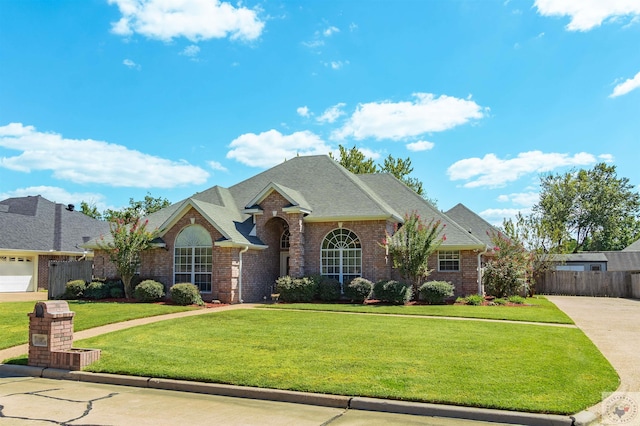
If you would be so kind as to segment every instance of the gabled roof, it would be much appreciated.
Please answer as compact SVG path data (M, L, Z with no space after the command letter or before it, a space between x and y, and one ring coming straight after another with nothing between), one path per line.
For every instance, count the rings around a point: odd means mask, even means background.
M94 219L78 211L73 210L70 205L54 203L38 195L34 196L11 198L0 201L0 249L42 252L57 252L82 254L84 250L81 246L91 238L109 231L108 223Z
M604 252L608 260L607 267L607 271L640 271L640 251L624 251L614 252Z
M632 251L640 251L640 239L639 239L621 251L627 252Z
M259 204L274 190L290 202L289 210L303 212L305 222L324 221L384 220L402 222L404 214L415 210L428 220L433 218L447 225L445 230L446 240L442 245L453 249L484 249L487 245L463 228L390 174L354 175L328 156L298 156L228 188L216 186L185 199L148 216L150 229L159 228L163 232L169 229L190 208L194 208L214 226L224 236L216 245L238 245L262 248L266 246L252 233L253 225L251 213L259 213Z
M426 221L433 219L446 225L443 231L446 239L441 246L453 249L484 249L487 245L475 236L462 227L456 222L433 206L432 204L424 199L391 174L384 173L380 174L375 174L359 175L360 179L365 183L397 210L407 214L415 211Z
M493 244L491 237L492 234L500 232L499 230L463 204L460 203L444 213L475 237L488 246L492 246Z

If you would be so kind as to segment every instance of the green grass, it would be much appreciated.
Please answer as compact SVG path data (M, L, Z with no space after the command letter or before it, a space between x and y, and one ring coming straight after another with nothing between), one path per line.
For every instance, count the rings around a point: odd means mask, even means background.
M365 396L536 412L568 414L577 412L600 401L603 391L615 391L618 385L618 377L611 365L579 329L524 324L471 321L453 321L435 318L358 315L337 315L333 313L255 309L230 311L180 319L128 329L77 342L78 346L102 349L102 359L88 367L88 371L203 381L356 396Z
M366 313L435 316L474 318L504 320L567 324L573 324L573 321L553 304L543 297L526 298L526 304L531 306L480 306L458 305L410 305L404 306L380 305L344 304L311 304L301 303L266 305L265 307L276 309L285 309Z
M177 306L135 303L134 304L69 301L70 310L76 313L74 317L74 330L79 331L103 325L139 318L165 314L187 310L193 308ZM27 314L34 311L35 302L2 302L0 306L0 350L28 342L28 333L29 319Z

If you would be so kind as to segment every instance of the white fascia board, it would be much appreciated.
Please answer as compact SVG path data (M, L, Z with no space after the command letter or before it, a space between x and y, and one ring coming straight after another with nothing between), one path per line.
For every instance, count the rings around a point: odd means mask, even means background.
M266 245L248 244L239 243L231 241L216 241L218 242L214 242L214 246L221 247L241 248L245 248L247 247L250 249L259 250L263 250L268 248L268 246Z

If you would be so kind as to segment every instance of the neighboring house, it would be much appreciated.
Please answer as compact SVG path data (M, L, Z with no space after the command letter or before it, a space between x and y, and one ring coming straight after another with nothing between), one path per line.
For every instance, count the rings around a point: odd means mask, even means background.
M435 219L445 224L446 240L428 262L432 272L429 279L451 281L458 295L478 293L480 256L487 248L487 244L438 210L390 174L354 175L326 155L293 158L229 188L216 186L147 216L149 227L159 229L161 242L155 248L142 254L140 276L157 280L169 287L176 283L191 282L198 286L204 299L217 299L225 303L260 301L269 297L275 280L282 275L300 276L318 274L334 278L345 284L360 276L373 281L399 277L393 269L381 243L387 232L393 232L395 226L403 221L404 215L415 210L425 220ZM104 251L95 250L94 272L97 277L112 277L118 274ZM98 248L94 240L88 246Z
M93 237L109 230L107 222L96 220L74 210L72 205L56 204L40 196L29 196L7 199L0 202L0 292L36 291L40 288L47 288L49 262L53 260L72 260L80 258L88 253L80 246Z
M586 252L568 254L554 255L553 258L557 263L555 269L559 271L583 271L640 272L640 251L622 251Z
M633 243L630 245L621 251L626 252L640 251L640 240L638 240Z

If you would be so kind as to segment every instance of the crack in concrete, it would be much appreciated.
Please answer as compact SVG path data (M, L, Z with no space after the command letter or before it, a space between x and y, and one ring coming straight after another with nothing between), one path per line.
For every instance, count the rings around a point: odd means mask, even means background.
M43 394L42 393L60 390L60 388L49 389L31 392L21 392L5 395L5 397L20 395L27 395L67 402L81 404L86 404L84 412L78 417L63 421L59 421L47 419L25 417L13 416L6 416L3 411L6 406L0 405L0 418L13 419L29 421L40 421L49 423L60 426L70 426L70 423L81 419L89 415L93 408L93 404L98 401L111 398L114 396L118 395L118 393L113 392L101 397L88 400L89 401L83 401L57 397Z

